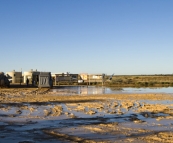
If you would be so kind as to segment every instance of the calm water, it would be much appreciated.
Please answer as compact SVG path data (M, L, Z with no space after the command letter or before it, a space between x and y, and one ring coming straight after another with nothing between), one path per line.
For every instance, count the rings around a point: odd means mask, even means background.
M173 87L169 87L155 88L125 88L119 89L106 87L102 87L88 86L89 87L85 86L61 86L59 87L58 87L54 89L51 90L54 92L56 92L56 94L67 95L78 94L82 95L99 94L112 94L129 93L168 93L173 94Z

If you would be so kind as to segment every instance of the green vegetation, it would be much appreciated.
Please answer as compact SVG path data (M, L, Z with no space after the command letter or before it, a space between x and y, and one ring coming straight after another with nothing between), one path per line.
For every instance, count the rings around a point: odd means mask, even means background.
M106 81L105 84L107 86L111 86L128 87L158 87L173 86L173 75L139 75L135 76L134 74L134 76L130 75L125 75L123 76L113 76L112 80L110 81Z

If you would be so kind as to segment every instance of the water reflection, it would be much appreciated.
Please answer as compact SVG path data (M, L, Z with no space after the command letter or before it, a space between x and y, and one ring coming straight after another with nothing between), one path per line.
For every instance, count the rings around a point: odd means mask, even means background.
M71 94L79 94L83 95L98 94L108 94L115 93L114 91L109 88L102 87L88 86L89 87L85 86L74 86L68 87L70 86L66 87L68 86L64 87L59 87L55 89L52 89L53 92L57 92L61 94L68 94L66 95Z
M124 88L120 89L116 88L102 87L90 86L86 87L88 86L62 86L52 89L52 92L56 92L56 94L63 95L72 95L76 94L83 95L100 94L112 94L129 93L173 93L173 87L154 88Z
M147 87L149 88L123 88L123 92L127 92L130 93L128 92L133 93L173 93L173 87L161 87L157 88L155 87L151 88Z

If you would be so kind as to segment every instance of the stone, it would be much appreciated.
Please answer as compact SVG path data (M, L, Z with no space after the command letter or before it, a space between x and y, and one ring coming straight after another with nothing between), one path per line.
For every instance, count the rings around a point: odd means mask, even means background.
M0 72L0 87L9 87L10 83L6 75L2 72Z

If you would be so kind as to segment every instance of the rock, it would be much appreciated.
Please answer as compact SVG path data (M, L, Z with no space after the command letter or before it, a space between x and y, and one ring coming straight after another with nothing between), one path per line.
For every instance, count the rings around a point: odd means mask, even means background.
M17 110L16 113L21 114L23 112L21 110Z
M0 72L0 87L9 87L10 83L6 75L2 72Z
M92 110L91 110L86 113L90 115L96 114L96 112Z
M76 118L76 117L72 112L69 116L72 118Z

